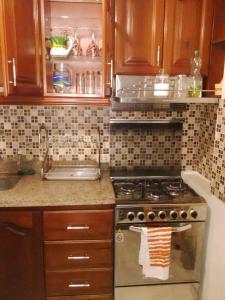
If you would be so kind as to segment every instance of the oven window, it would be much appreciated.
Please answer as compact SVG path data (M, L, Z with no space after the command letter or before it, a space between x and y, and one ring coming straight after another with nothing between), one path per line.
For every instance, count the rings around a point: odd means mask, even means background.
M190 229L180 232L172 232L171 249L171 259L169 271L169 279L165 281L154 278L146 278L142 273L142 266L139 265L138 261L140 245L140 233L131 231L129 229L129 224L116 226L115 249L115 280L116 286L142 285L145 284L168 283L191 282L196 282L200 280L202 253L203 242L202 238L204 235L204 222L193 222ZM186 223L168 224L167 222L166 226L183 226L191 223Z

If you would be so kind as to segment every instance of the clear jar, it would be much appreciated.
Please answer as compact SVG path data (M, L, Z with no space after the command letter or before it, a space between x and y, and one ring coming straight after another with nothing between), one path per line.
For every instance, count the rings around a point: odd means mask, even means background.
M161 69L159 74L155 76L154 91L154 96L159 97L168 97L169 93L169 76L168 74L164 74L164 70L162 69Z
M77 73L76 76L76 88L77 94L85 94L85 74L83 73Z
M95 94L100 95L102 95L103 82L103 78L102 73L101 71L97 71L95 78Z
M54 64L54 69L53 73L52 80L53 87L56 93L69 93L70 89L72 85L72 79L71 81L72 76L71 75L71 71L70 67L66 64L62 63L58 63Z
M154 78L150 78L150 77L146 79L144 83L144 98L149 98L153 97L153 90Z
M181 75L177 75L175 79L174 96L176 98L183 98L187 97L188 78L187 75L183 74L179 74Z
M91 71L87 71L85 77L85 93L88 94L95 94L95 72Z

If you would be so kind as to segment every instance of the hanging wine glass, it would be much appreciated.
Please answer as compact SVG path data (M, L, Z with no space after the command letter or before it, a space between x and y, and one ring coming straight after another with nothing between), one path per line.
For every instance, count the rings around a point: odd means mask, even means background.
M97 44L95 39L95 35L93 31L92 35L92 39L90 43L87 48L86 52L86 56L94 57L98 57L99 55L99 48Z
M82 56L83 53L82 48L80 44L80 42L78 38L77 37L77 33L75 33L74 41L72 51L73 51L73 55L76 56Z

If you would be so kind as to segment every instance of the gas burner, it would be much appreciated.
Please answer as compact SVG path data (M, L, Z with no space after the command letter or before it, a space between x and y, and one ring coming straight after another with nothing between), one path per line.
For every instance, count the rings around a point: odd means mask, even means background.
M160 191L156 190L157 191L152 190L151 191L147 191L145 194L145 199L155 200L155 201L159 200L162 195L162 193Z
M117 198L121 199L132 200L139 199L139 201L142 197L142 190L143 184L142 182L134 181L135 182L129 181L115 181L114 183L114 187Z
M162 183L163 188L167 194L168 193L171 196L175 197L181 195L179 194L184 194L187 190L187 186L180 180L178 181L171 181Z
M130 194L134 193L135 192L137 188L136 188L134 183L125 183L121 185L119 189L120 191L121 192L129 195Z
M150 180L152 181L148 180L147 180L145 185L146 189L155 189L153 190L158 189L160 188L160 182L157 180Z

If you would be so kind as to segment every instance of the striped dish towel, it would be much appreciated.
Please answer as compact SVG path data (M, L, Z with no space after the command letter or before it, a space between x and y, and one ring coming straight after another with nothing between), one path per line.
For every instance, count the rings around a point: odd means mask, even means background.
M155 228L153 227L147 228L143 227L141 230L141 241L139 255L139 264L143 266L143 273L146 277L150 277L157 278L163 280L167 280L169 277L169 272L171 253L171 239L172 227L159 227Z

